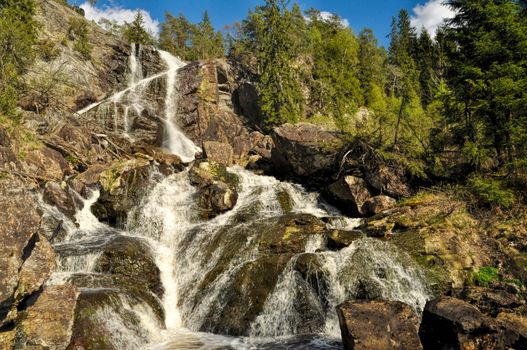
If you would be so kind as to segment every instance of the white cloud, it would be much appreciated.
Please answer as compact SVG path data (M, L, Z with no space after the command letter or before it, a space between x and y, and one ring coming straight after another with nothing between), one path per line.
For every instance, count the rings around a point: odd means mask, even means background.
M411 18L411 24L420 32L423 27L434 37L437 29L444 19L452 18L455 13L447 6L443 4L444 0L430 0L423 5L418 3L413 9L414 14Z
M113 7L109 6L105 6L101 8L97 8L86 2L79 6L85 11L85 17L90 20L97 22L102 18L116 21L119 24L124 24L124 22L132 22L138 9L127 9L117 6ZM140 10L143 16L145 29L155 35L158 35L160 22L154 19L153 19L148 11L141 9Z
M321 18L326 21L330 19L333 14L333 13L325 11L321 11L320 14ZM350 24L348 20L344 18L341 19L341 24L346 28L350 26Z

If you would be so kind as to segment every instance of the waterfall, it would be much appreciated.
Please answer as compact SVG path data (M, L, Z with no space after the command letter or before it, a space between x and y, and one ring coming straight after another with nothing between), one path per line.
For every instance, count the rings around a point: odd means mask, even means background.
M185 63L167 52L159 50L159 52L162 59L168 67L166 82L167 86L166 90L164 118L165 130L165 136L163 145L170 153L178 155L185 162L190 162L194 160L195 154L201 152L201 149L194 144L179 128L173 118L176 107L176 95L175 88L177 81L177 70L185 65Z
M121 131L123 135L132 140L130 115L131 111L138 115L148 107L149 102L145 92L152 82L162 77L166 78L166 92L162 114L157 117L163 122L164 136L162 145L169 153L177 155L185 162L193 161L196 153L200 153L201 149L180 130L174 117L177 109L177 93L176 89L178 69L186 66L184 62L165 51L159 50L159 56L168 69L164 72L143 78L143 72L141 63L138 58L142 49L139 45L131 44L131 54L128 61L129 72L128 77L128 85L125 89L114 94L105 100L94 103L78 111L76 115L83 115L96 108L102 110L105 114L109 112L113 118L113 131ZM121 114L120 108L124 109Z
M275 253L262 237L273 224L284 218L322 218L318 223L328 229L352 230L360 224L360 219L345 217L336 209L322 202L317 193L308 191L299 185L280 181L273 177L257 175L234 165L227 171L237 177L238 201L233 209L207 221L200 216L198 191L190 182L189 169L166 177L157 172L151 176L157 180L129 213L125 229L118 230L98 221L90 209L99 200L100 192L94 188L86 199L78 196L77 200L82 204L72 220L41 201L45 217L61 223L65 233L52 243L57 253L57 269L47 284L71 283L77 280L99 281L110 276L96 269L98 262L116 239L132 240L144 244L159 272L162 292L150 297L162 306L164 321L149 302L141 301L116 288L96 285L82 286L82 293L108 292L106 302L93 313L94 321L109 331L112 345L120 349L196 349L219 348L248 349L332 349L340 347L340 333L334 306L350 298L400 300L420 312L430 297L423 271L407 256L390 243L368 238L357 239L349 247L336 251L329 250L325 235L315 234L301 242L294 250ZM178 103L177 72L185 64L165 51L158 51L168 70L144 79L140 60L140 49L133 45L129 61L128 87L107 99L77 112L81 115L97 107L115 109L114 116L122 112L125 119L114 128L131 137L132 117L149 108L145 94L150 83L160 78L166 81L166 92L162 113L159 117L165 132L163 146L169 152L180 156L184 162L191 162L200 150L179 128L175 118ZM284 260L268 293L259 301L261 307L248 324L246 337L231 337L204 332L220 321L229 300L229 293L236 289L237 278L246 278L243 272L273 258ZM301 273L299 265L307 260L311 265ZM248 304L251 300L237 300ZM243 315L229 315L235 319Z

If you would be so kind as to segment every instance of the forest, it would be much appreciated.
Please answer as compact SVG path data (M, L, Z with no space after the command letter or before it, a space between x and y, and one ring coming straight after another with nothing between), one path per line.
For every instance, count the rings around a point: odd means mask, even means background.
M279 124L306 121L344 132L352 138L366 140L383 157L395 157L405 162L414 176L425 181L467 181L483 200L510 208L527 186L527 19L524 1L500 0L487 1L465 0L448 0L448 4L457 14L441 26L434 39L426 30L411 27L409 13L404 9L392 19L389 48L380 47L374 33L368 27L356 34L336 15L324 19L317 9L302 9L294 2L270 0L248 13L247 18L224 29L225 35L213 28L207 11L199 23L191 24L182 13L176 16L167 13L158 38L145 31L140 11L132 23L121 26L105 20L100 24L131 42L155 45L187 61L226 57L243 67L257 83L261 116L260 127L265 131ZM0 26L0 75L0 113L16 118L17 95L23 94L25 84L17 79L46 44L37 40L37 24L31 19L36 7L32 0L2 0ZM72 30L79 32L79 49L89 55L89 48L82 45L82 28L72 23Z

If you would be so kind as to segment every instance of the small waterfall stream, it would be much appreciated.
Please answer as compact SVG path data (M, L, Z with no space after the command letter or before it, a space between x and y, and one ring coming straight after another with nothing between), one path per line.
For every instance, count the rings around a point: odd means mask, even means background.
M64 221L65 238L53 245L59 254L57 271L48 283L58 284L81 278L99 279L101 274L96 271L97 263L105 247L123 237L146 243L158 269L163 290L160 302L164 311L164 326L158 322L151 304L137 301L126 295L111 295L112 302L97 311L95 317L108 329L114 348L122 349L340 349L340 332L334 306L347 299L367 297L402 301L421 311L429 296L423 273L411 260L389 243L367 238L357 240L350 246L338 251L329 250L323 237L319 235L308 238L298 252L283 256L288 259L273 288L262 302L261 310L247 327L247 336L231 337L199 331L214 329L232 300L230 293L235 289L242 272L259 267L259 262L268 261L258 227L267 227L286 215L309 214L319 218L329 218L327 228L351 230L359 224L359 220L342 216L336 209L320 203L318 194L309 192L298 185L279 181L272 177L256 175L239 167L232 167L227 170L238 177L238 201L233 209L206 222L198 216L197 189L191 185L187 170L167 177L154 172L155 184L129 214L124 230L117 230L99 222L89 209L100 197L96 188L75 215L76 224L53 208L43 205L45 213ZM189 163L200 149L182 133L173 117L178 98L175 90L177 70L185 64L162 50L159 54L169 70L152 77L143 78L135 46L130 61L129 87L107 99L111 102L130 101L128 108L141 109L142 93L152 80L165 76L167 85L163 121L165 125L165 148ZM307 277L300 275L298 267L305 260L317 269L306 271ZM122 133L129 132L126 108ZM290 200L290 208L284 208L282 201L284 193ZM135 321L131 323L120 315L129 313ZM82 114L99 105L94 104L77 113ZM310 325L310 332L305 332L306 322Z

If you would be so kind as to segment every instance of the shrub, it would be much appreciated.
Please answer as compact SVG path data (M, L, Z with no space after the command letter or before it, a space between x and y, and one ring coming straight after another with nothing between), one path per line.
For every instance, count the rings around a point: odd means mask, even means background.
M73 47L75 51L79 52L85 59L90 59L91 55L92 47L88 40L88 33L89 29L87 24L85 20L81 19L73 19L70 21L69 36L70 40L74 40L75 42Z
M490 178L483 178L479 176L474 176L468 180L467 184L470 191L484 204L493 206L496 205L503 208L510 208L516 203L516 197L513 190L506 188L502 181Z
M480 286L487 287L491 283L495 282L499 282L499 276L498 271L495 267L485 266L479 269L479 271L472 274L472 282Z

